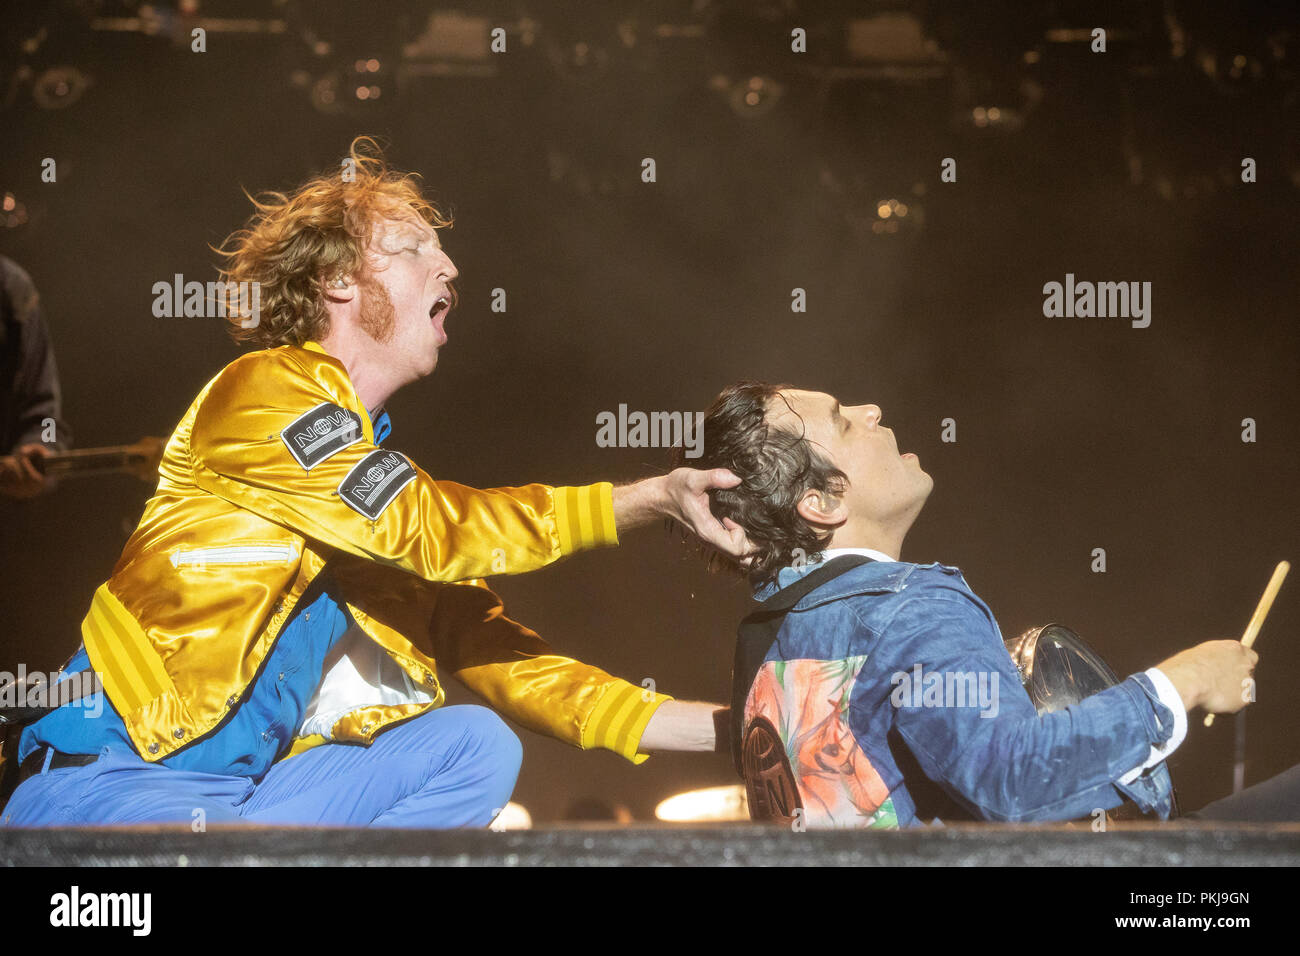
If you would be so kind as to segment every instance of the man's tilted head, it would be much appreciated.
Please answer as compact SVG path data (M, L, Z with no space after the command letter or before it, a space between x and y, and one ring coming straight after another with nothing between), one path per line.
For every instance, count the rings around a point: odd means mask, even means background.
M457 299L451 281L458 274L439 244L437 232L453 222L422 196L417 175L391 170L374 139L359 136L351 145L349 159L335 169L309 180L291 194L271 192L253 200L257 211L244 228L231 235L217 251L227 259L221 276L228 283L259 282L261 309L257 324L247 328L231 310L230 331L235 340L264 348L323 340L342 323L354 325L379 347L386 346L386 359L410 363L413 377L433 371L438 348L447 340L442 323Z
M728 467L743 480L739 487L710 491L712 511L719 517L731 518L743 527L758 551L748 572L755 584L771 583L781 568L833 546L871 548L897 557L903 539L932 489L933 481L921 468L915 454L900 455L892 430L881 425L882 412L876 405L844 406L829 394L755 382L740 382L723 390L705 414L702 456L689 462L694 468Z

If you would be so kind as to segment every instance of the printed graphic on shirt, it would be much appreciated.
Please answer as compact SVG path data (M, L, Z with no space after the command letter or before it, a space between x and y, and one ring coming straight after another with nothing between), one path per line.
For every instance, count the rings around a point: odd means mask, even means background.
M282 440L295 460L307 471L363 438L362 423L359 415L335 404L326 402L317 406L296 419L281 432Z
M789 825L796 821L802 808L797 783L782 741L776 728L764 717L754 717L745 731L741 759L751 820Z
M859 827L876 828L898 828L897 816L887 786L858 743L849 726L848 711L853 688L867 657L856 656L840 660L814 660L768 661L760 669L744 707L747 729L761 719L767 722L778 737L795 779L805 823L811 828Z
M417 477L416 469L407 458L399 453L380 449L369 454L351 469L338 488L338 494L349 506L371 520L376 520L391 503L404 487Z

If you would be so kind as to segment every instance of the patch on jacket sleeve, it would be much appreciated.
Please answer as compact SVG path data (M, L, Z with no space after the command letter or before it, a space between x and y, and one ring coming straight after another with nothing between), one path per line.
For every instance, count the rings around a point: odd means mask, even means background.
M349 410L325 401L296 419L281 432L282 440L295 460L307 471L363 438L364 434L360 416Z
M339 486L338 494L350 507L371 520L376 520L391 503L405 486L417 477L417 471L407 458L400 453L379 449L369 454L352 468Z

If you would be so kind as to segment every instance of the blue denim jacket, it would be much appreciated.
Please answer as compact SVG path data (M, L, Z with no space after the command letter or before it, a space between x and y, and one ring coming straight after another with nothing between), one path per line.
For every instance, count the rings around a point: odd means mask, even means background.
M787 616L745 703L745 725L762 715L772 723L784 743L809 826L892 827L924 825L889 740L904 743L925 775L977 819L1012 822L1059 821L1081 818L1119 806L1127 795L1143 810L1167 820L1172 808L1172 786L1163 762L1144 772L1129 786L1118 782L1171 737L1175 718L1146 674L1137 674L1062 711L1039 716L1021 682L991 611L969 588L957 567L874 561L849 570L806 595ZM816 566L782 571L779 582L756 595L761 601Z

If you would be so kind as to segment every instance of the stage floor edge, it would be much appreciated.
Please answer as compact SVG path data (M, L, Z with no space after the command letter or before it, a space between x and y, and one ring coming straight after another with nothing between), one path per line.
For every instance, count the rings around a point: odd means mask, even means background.
M1083 825L1026 826L970 824L902 831L822 830L799 831L750 824L690 825L657 824L544 826L528 830L397 830L346 828L212 827L198 833L186 827L0 829L0 866L739 866L1292 866L1300 865L1300 824L1209 825L1181 823L1112 825L1101 833Z

